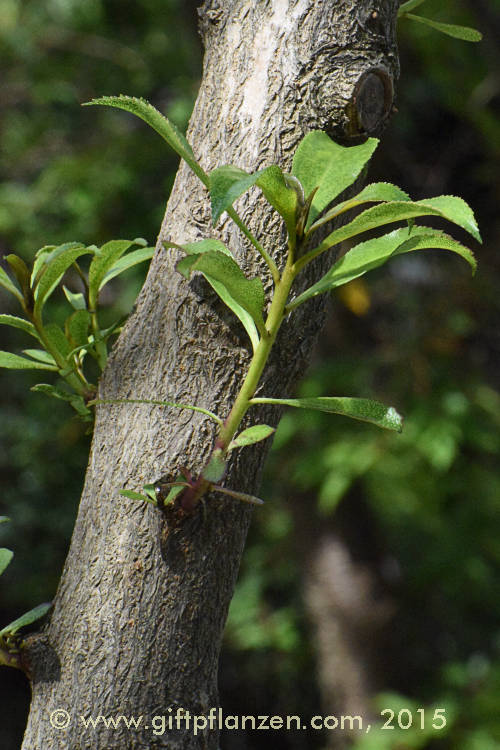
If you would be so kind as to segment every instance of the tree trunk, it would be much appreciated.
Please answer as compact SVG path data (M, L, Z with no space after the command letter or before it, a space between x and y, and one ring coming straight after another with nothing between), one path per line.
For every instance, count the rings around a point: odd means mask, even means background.
M213 444L213 428L201 414L143 405L99 405L86 480L72 542L48 626L29 642L26 654L32 676L33 700L23 746L27 750L58 748L217 748L218 733L208 730L195 736L185 725L161 735L153 732L151 717L172 715L179 706L199 716L218 704L217 667L221 638L251 515L245 505L211 494L194 515L179 522L164 517L158 510L118 495L120 488L136 489L163 476L174 477L183 466L195 474L202 469ZM394 35L398 0L261 0L208 0L200 14L206 51L203 80L187 136L206 171L229 162L252 171L274 162L289 168L294 149L304 133L313 128L326 129L331 135L354 137L378 130L390 112L397 59ZM250 358L243 332L200 280L188 283L174 270L175 253L158 249L136 308L115 347L99 388L101 398L149 398L174 400L203 406L225 416L229 411ZM284 325L264 378L263 393L284 396L305 363L323 318L321 300L305 305ZM182 243L211 235L208 194L184 164L179 170L159 237ZM284 250L279 222L254 193L237 204L241 214L280 265ZM260 444L232 458L226 485L246 492L256 491L267 446ZM227 221L219 232L250 276L264 272L248 244ZM81 718L96 717L143 716L141 728L84 727ZM276 424L278 413L262 410L258 420ZM321 274L320 262L312 273Z

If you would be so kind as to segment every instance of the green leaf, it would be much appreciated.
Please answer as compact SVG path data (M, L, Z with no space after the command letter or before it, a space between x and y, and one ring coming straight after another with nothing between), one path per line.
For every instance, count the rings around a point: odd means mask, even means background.
M0 516L0 524L3 523L10 521L10 518L6 516Z
M51 252L46 254L44 265L41 268L35 283L34 293L35 303L34 311L35 317L39 317L44 304L70 266L81 256L88 253L88 249L80 243L68 243Z
M143 247L128 253L120 258L108 271L102 280L99 289L100 289L113 278L136 265L152 258L155 251L155 247Z
M11 280L3 268L0 268L0 286L1 286L15 296L22 304L24 300L23 295L17 287Z
M0 548L0 575L2 574L10 563L14 555L12 551L6 548ZM7 517L1 517L5 519Z
M463 228L479 242L482 242L477 223L473 212L469 205L460 197L448 195L443 195L430 198L426 198L415 203L424 207L431 207L439 211L443 217Z
M107 273L130 247L138 241L136 240L113 240L104 244L95 254L91 262L89 269L88 281L89 285L89 302L91 309L95 309L100 288L103 284L103 280Z
M300 262L304 265L318 255L345 240L362 233L397 221L410 220L421 216L434 215L448 220L462 227L480 241L481 240L472 210L462 199L451 196L440 196L435 198L417 202L409 201L400 201L379 204L364 211L348 224L334 231L323 240L319 246L303 256Z
M121 95L122 96L106 96L87 102L82 106L102 105L109 106L124 110L133 114L140 118L150 125L190 167L203 183L208 187L209 179L207 175L195 159L191 146L176 126L147 101L133 97Z
M56 362L51 354L45 350L39 349L24 349L23 353L40 362L56 366Z
M48 384L36 384L30 388L31 391L36 392L43 393L49 396L62 400L70 402L74 401L77 398L74 393L71 393L55 386Z
M290 311L312 297L331 290L347 283L382 265L392 257L396 255L421 249L445 249L456 253L465 259L475 272L476 262L472 252L448 235L435 229L419 226L412 229L411 233L405 228L397 229L390 233L358 244L337 261L327 273L315 284L300 295L288 305L287 309Z
M150 497L144 494L123 489L119 491L119 494L129 499L142 501L143 502L147 502L157 506L156 500L154 500Z
M40 619L48 612L51 607L51 603L43 603L32 609L5 627L0 632L0 637L8 635L8 636L12 636L20 629L27 626Z
M222 477L226 469L226 462L219 451L214 451L210 460L203 472L203 478L210 482L218 482Z
M259 338L256 326L250 313L245 309L232 297L224 284L212 277L205 276L208 282L223 301L233 312L237 316L244 327L250 339L254 352L259 342ZM188 255L196 255L213 251L221 252L233 259L233 257L230 251L221 241L214 239L207 239L199 241L180 245L172 242L163 241L164 248L175 248L183 251Z
M188 485L184 482L179 484L173 484L169 492L163 501L163 505L166 506L172 503L186 488Z
M212 490L219 492L233 498L250 504L259 505L263 505L264 501L258 497L245 493L243 493L228 489L219 485L213 485Z
M15 276L24 295L26 295L30 286L30 272L24 260L15 254L10 254L4 257Z
M274 433L276 429L264 424L255 425L244 430L231 441L228 450L230 451L236 448L247 446L266 439L273 433Z
M318 188L312 202L306 227L306 231L317 216L343 191L353 183L371 157L378 144L378 139L370 138L361 145L346 147L337 144L325 133L321 131L312 131L306 135L297 148L293 160L292 174L298 178L303 186L305 194L309 195L314 189Z
M0 367L3 367L7 369L34 369L49 370L53 371L58 370L56 366L45 364L16 355L9 352L0 351Z
M75 310L86 310L86 301L84 295L81 293L74 293L70 290L64 285L62 287L65 295L67 299L71 305Z
M378 182L367 185L361 192L352 198L335 205L323 216L315 222L309 229L309 233L311 233L321 226L330 221L337 216L353 208L368 202L378 202L411 201L407 193L391 183Z
M403 424L402 418L393 407L389 407L379 402L366 399L346 397L312 397L308 398L290 399L256 398L251 399L250 404L272 404L316 410L343 415L359 420L369 422L386 429L401 432Z
M214 169L210 174L210 189L212 208L212 219L214 226L223 212L227 210L234 202L239 197L254 185L260 187L266 199L284 219L289 236L295 237L296 212L298 200L296 191L288 186L284 175L279 166L273 165L252 174L232 165L228 165Z
M405 14L419 6L425 2L425 0L408 0L405 2L399 7L398 13L398 17Z
M477 42L481 41L483 37L480 31L474 28L438 22L425 17L420 16L409 13L405 13L406 18L419 22L451 37L470 42Z
M76 310L66 321L65 327L67 336L70 340L71 347L76 348L85 346L88 342L88 333L91 320L91 316L87 310Z
M15 316L4 314L0 314L0 324L4 324L22 330L32 336L38 340L40 340L37 332L35 328L32 323L24 319Z
M43 327L43 333L48 343L52 349L56 351L61 358L65 359L69 356L72 346L65 336L60 326L54 323L49 323Z
M235 302L251 316L259 331L263 332L265 328L262 313L265 301L264 289L260 278L248 279L234 260L226 254L219 251L212 251L201 254L188 256L180 261L175 268L188 279L193 271L200 271L212 285L223 301L232 309L231 301ZM216 282L220 286L215 286L212 282Z

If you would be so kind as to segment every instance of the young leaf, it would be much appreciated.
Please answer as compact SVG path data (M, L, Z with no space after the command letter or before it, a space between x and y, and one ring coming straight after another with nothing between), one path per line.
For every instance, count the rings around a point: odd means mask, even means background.
M405 201L411 201L407 193L391 183L378 182L367 185L359 194L334 206L324 215L311 225L308 233L311 233L321 226L330 221L337 216L353 208L368 202L382 202Z
M57 370L57 366L45 364L16 355L9 352L0 351L0 367L3 367L7 369L34 369L49 370L53 371Z
M32 609L5 627L0 632L0 637L16 635L14 634L23 627L25 627L40 619L48 612L51 607L51 603L44 603Z
M145 494L140 493L132 491L122 489L119 490L119 494L129 499L142 501L143 502L147 502L157 506L156 499L153 499Z
M118 260L108 271L102 280L99 289L100 289L113 278L136 265L152 258L155 251L155 247L142 247L137 250L127 253Z
M472 252L460 243L444 233L431 228L418 226L413 228L410 235L407 228L398 229L382 236L358 244L341 257L319 281L300 295L288 305L287 309L290 311L312 297L331 290L347 283L382 265L395 255L426 248L445 249L456 253L467 261L475 272L476 263Z
M215 450L208 464L203 472L203 478L210 482L218 482L224 474L227 464L218 452Z
M189 166L192 170L207 187L209 180L207 175L195 159L191 146L176 126L147 101L133 97L121 95L122 96L106 96L87 102L82 106L102 105L114 107L132 113L143 120L152 127Z
M258 497L245 493L243 493L228 489L219 485L213 485L212 490L219 492L233 498L250 504L257 505L263 505L264 501Z
M344 190L353 183L371 157L378 144L378 140L370 137L364 144L348 147L341 146L333 141L324 131L312 131L306 135L297 148L293 160L292 174L298 178L303 186L305 194L309 195L314 189L318 188L312 202L306 227L306 231L318 215Z
M10 563L13 557L14 553L10 550L6 548L0 548L0 576ZM1 517L4 518L6 517Z
M31 322L15 316L4 314L0 314L0 324L10 325L11 327L16 328L22 330L35 338L39 340L38 334L35 328Z
M15 284L11 280L4 270L5 269L0 268L0 286L1 286L15 296L22 305L24 299L22 294Z
M205 276L208 282L223 301L239 319L246 331L250 339L254 352L259 342L259 338L256 326L252 317L229 293L224 284L212 277ZM180 249L188 255L196 255L213 251L217 251L223 253L231 258L233 257L229 250L221 241L214 239L207 239L183 245L167 241L162 242L165 248L173 248Z
M65 295L67 299L71 305L75 310L86 310L86 301L84 295L81 293L74 293L70 290L64 285L62 285L63 290Z
M107 273L131 246L138 243L145 243L145 240L140 239L138 240L113 240L106 243L95 253L90 265L88 278L89 288L89 301L91 309L95 309L99 291L102 285L103 280Z
M379 402L366 399L346 397L312 397L308 398L290 399L256 398L251 399L250 404L272 404L316 410L343 415L359 420L369 422L386 429L401 432L403 424L402 418L393 407L389 407Z
M65 273L78 257L88 253L88 249L80 243L69 243L58 248L47 255L45 262L35 280L34 296L35 300L34 312L35 317L39 317L44 304L55 288Z
M470 42L479 42L483 39L481 32L474 28L438 22L428 18L412 14L413 13L404 13L406 18L419 22L451 37Z
M230 300L233 300L250 314L259 331L263 332L265 328L262 313L265 301L265 296L262 281L258 278L248 280L235 261L224 253L211 251L206 253L188 256L177 263L177 270L188 279L193 271L200 271L210 282L214 281L219 283L227 294L220 298L231 308ZM217 293L221 296L220 290L216 288Z
M232 440L227 451L230 451L236 448L247 446L266 439L275 431L275 429L265 424L255 425L244 430Z

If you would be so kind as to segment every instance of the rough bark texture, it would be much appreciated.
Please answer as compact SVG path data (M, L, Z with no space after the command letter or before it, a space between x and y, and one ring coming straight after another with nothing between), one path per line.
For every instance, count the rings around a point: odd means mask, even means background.
M154 509L118 496L119 488L139 489L144 483L175 474L184 465L196 474L203 466L212 444L213 428L200 414L130 404L99 407L87 476L71 546L49 625L28 647L33 680L33 701L23 747L27 750L59 748L217 748L217 732L195 735L185 728L154 736L150 718L183 708L200 715L218 704L216 677L221 637L252 512L242 504L210 495L200 511L176 526ZM208 0L200 14L206 52L203 80L187 136L206 170L230 162L252 171L275 161L288 167L297 142L310 128L322 128L341 137L363 136L363 131L377 132L390 112L397 61L394 34L398 0L261 0ZM161 398L194 403L227 415L250 358L244 333L199 279L188 284L174 270L175 255L159 250L130 320L118 342L101 383L101 398ZM266 372L263 393L283 396L303 368L322 321L322 300L304 306L283 326L275 354ZM187 168L180 168L159 237L184 242L211 235L207 194ZM281 237L278 218L265 208L256 192L238 204L240 212L279 262L283 248L272 238ZM256 491L267 446L261 444L234 457L226 484L244 491ZM263 271L248 244L228 222L220 232L251 276ZM144 716L141 729L84 728L79 716ZM61 708L71 716L67 729L53 728L48 717ZM279 413L262 411L258 417L275 424Z

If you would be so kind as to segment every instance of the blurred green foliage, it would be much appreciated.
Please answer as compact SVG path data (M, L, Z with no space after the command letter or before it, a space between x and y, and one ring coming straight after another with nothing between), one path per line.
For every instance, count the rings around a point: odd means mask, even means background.
M398 109L376 155L370 178L398 183L416 199L438 193L459 193L474 207L486 242L478 252L479 270L473 282L457 260L434 255L394 260L389 272L371 275L367 284L356 282L333 300L333 311L299 395L369 395L394 404L407 418L402 436L380 433L375 428L320 414L287 413L280 426L262 494L269 502L255 513L239 585L231 608L221 669L221 695L226 713L320 714L320 693L315 674L315 648L301 593L306 559L299 540L306 534L294 508L314 521L315 528L344 535L353 555L372 568L395 607L377 676L384 693L375 698L375 707L411 708L445 705L450 719L446 733L429 736L411 729L385 735L373 732L358 743L358 749L492 750L500 747L500 631L499 622L500 512L500 406L498 376L500 315L498 243L500 239L500 70L498 62L500 0L427 0L421 11L439 21L461 23L479 28L485 36L481 45L468 45L407 21L400 25L402 74L398 88ZM0 252L16 251L28 259L41 244L73 240L99 244L112 238L142 236L154 241L176 165L145 127L114 112L81 109L79 103L100 95L124 93L146 97L184 128L200 76L201 48L196 36L194 5L168 0L143 0L125 4L110 0L49 0L45 2L4 0L0 6L1 121L0 126ZM54 594L72 528L89 446L81 425L42 396L26 392L36 376L13 377L2 372L1 511L13 520L2 528L2 542L17 554L2 579L3 622ZM279 748L321 747L327 738L320 733L260 733L259 742ZM115 288L109 300L128 309L141 283L139 278ZM225 748L248 748L256 737L232 731L223 738ZM23 716L5 738L6 748L16 748ZM11 313L2 294L1 311ZM8 692L11 676L3 669Z

